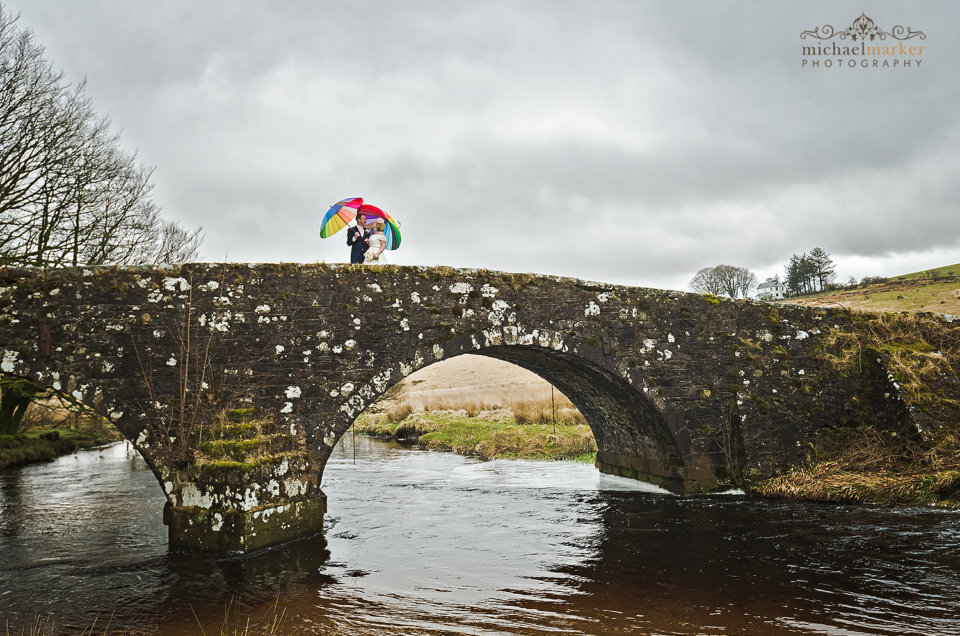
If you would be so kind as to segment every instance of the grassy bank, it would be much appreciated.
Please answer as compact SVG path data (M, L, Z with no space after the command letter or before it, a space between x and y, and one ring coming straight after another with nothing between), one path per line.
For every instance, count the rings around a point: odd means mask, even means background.
M105 428L101 431L64 429L57 429L12 435L0 436L0 469L22 464L51 460L57 457L68 454L80 449L98 446L122 439L118 431Z
M960 277L960 263L920 271L893 277L896 279L904 280L905 279L926 279L950 277Z
M0 435L0 469L41 461L48 461L84 448L94 447L123 439L122 435L111 423L92 411L67 408L60 400L52 399L31 404L23 420L20 433L12 435Z
M557 409L557 424L553 427L551 407L536 403L525 403L487 411L466 409L412 412L409 407L397 407L384 412L361 415L356 422L357 432L376 437L417 443L420 447L432 450L450 451L490 459L576 460L592 463L595 459L597 448L590 428L575 409L564 407Z
M929 444L917 439L905 439L867 425L841 433L831 444L820 442L814 445L815 459L807 464L795 467L782 475L755 485L750 491L763 497L817 501L887 505L932 505L941 507L960 508L960 457L956 449L956 432L940 435L937 443Z
M851 470L841 462L830 461L793 469L785 475L765 482L751 491L764 497L798 500L889 505L931 505L960 509L960 471L952 470L926 474L904 474L900 472Z

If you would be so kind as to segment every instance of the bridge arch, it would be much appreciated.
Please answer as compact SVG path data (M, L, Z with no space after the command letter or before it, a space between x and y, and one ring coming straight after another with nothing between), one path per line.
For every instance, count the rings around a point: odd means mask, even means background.
M604 364L602 350L592 344L569 338L561 345L550 336L544 337L543 342L554 342L552 346L515 341L507 345L502 337L491 337L487 334L461 335L449 340L441 351L433 347L417 347L411 354L411 363L400 360L377 374L380 379L359 387L358 394L345 402L338 413L332 434L324 440L324 462L342 435L346 434L359 414L394 386L414 372L441 361L467 354L489 357L513 364L532 372L558 388L584 416L598 445L598 468L618 474L629 463L629 476L652 483L679 494L687 492L685 461L681 447L683 435L678 436L668 422L668 414L645 394L644 387L634 385L629 378Z
M660 409L637 388L621 377L587 358L546 348L517 345L505 345L486 348L474 353L513 363L538 375L559 389L577 408L587 421L597 442L601 465L604 454L616 449L633 449L632 454L640 457L645 465L638 467L635 477L654 483L676 493L684 493L684 461L675 436Z

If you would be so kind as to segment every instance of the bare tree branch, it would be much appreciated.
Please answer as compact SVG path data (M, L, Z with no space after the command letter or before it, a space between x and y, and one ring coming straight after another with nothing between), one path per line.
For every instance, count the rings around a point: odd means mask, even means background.
M141 164L135 155L122 150L118 134L111 133L109 118L97 116L83 82L71 87L55 69L30 31L17 27L17 18L9 16L0 4L0 265L28 265L45 266L162 263L178 263L197 258L203 238L201 228L191 232L161 217L159 205L152 198L151 168Z

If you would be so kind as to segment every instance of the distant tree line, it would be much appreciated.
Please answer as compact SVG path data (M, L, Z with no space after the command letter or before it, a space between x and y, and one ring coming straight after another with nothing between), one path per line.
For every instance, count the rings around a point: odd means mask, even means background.
M136 155L122 150L118 135L110 131L110 119L96 114L83 82L74 86L65 81L62 72L55 70L31 32L20 28L0 4L0 265L61 266L184 262L197 256L202 239L200 229L189 231L174 222L161 219L159 206L152 198L151 169L138 161Z
M817 247L806 253L792 255L787 263L783 281L787 295L796 295L828 289L835 277L835 265L830 256L824 249ZM758 279L754 273L744 267L722 264L717 266L701 268L688 283L691 289L698 292L727 296L731 298L748 297L757 287ZM771 283L781 283L781 278L777 275L765 281Z
M791 255L785 267L783 279L778 273L764 282L784 286L786 297L857 286L857 279L851 276L846 284L836 283L836 265L828 252L822 248L816 247L808 252ZM747 297L757 286L757 277L747 268L721 264L713 267L706 267L699 270L690 281L689 287L696 292L727 296L732 298ZM881 276L864 276L858 285L867 285L885 282L889 279ZM931 278L936 274L920 274Z

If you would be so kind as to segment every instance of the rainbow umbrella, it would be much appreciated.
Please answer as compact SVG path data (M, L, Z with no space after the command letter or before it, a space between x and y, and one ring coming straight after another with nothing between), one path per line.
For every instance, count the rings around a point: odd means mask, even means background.
M379 220L384 221L384 234L386 238L386 249L393 250L399 248L401 241L401 234L399 228L399 224L387 213L375 206L367 204L362 204L358 209L358 214L363 213L368 219L368 224L375 223Z
M364 214L367 218L367 227L381 219L385 224L384 232L387 242L386 249L395 250L400 246L401 236L398 223L388 214L376 206L364 204L362 198L357 197L345 199L333 205L326 213L321 223L321 238L327 238L334 235L354 220L358 213Z
M327 238L334 235L354 220L358 209L363 203L363 198L347 198L335 204L328 210L323 219L321 225L321 238Z

